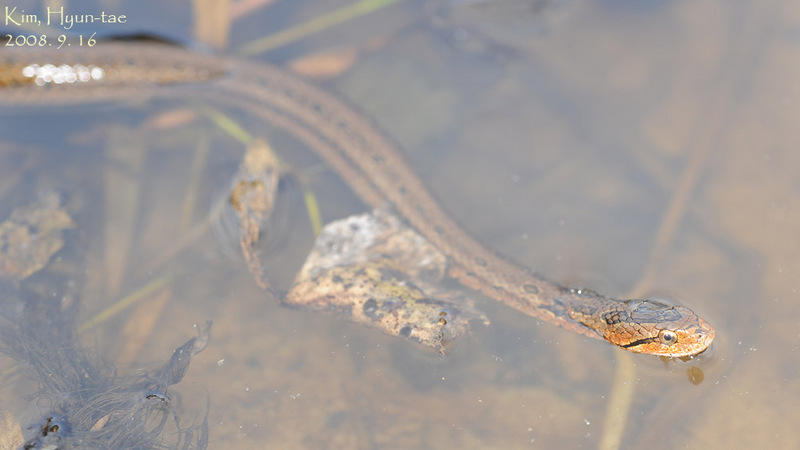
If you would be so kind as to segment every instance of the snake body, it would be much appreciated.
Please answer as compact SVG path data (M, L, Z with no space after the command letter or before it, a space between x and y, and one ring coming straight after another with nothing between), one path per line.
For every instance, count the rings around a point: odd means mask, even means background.
M390 203L394 211L448 257L448 275L465 285L522 312L592 338L604 339L619 347L635 352L674 357L692 356L706 350L715 336L714 329L690 309L649 299L616 300L587 290L562 287L499 255L481 244L461 228L442 210L394 145L368 120L333 95L277 67L230 58L194 53L165 45L137 43L102 43L90 48L0 50L0 106L18 106L92 103L155 97L199 98L240 109L286 131L306 144L331 166L365 203L375 207Z

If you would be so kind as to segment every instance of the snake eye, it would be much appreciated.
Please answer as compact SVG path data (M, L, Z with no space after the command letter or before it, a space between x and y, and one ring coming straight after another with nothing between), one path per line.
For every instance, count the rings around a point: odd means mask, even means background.
M661 330L659 333L658 338L662 344L670 346L678 342L678 338L676 333L670 330Z

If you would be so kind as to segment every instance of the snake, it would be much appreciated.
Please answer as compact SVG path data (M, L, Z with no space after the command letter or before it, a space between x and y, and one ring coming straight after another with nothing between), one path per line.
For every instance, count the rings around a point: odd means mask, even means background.
M634 352L669 357L691 357L706 350L716 336L714 328L689 308L656 299L616 299L590 290L564 287L513 261L480 243L446 214L405 159L397 146L366 117L337 96L279 67L234 57L200 53L161 43L129 42L100 42L93 46L14 48L0 50L0 108L19 108L116 102L127 100L170 98L199 99L242 111L285 131L306 145L331 167L364 203L376 208L387 206L447 257L447 275L462 284L523 313L586 336L607 341L616 346Z

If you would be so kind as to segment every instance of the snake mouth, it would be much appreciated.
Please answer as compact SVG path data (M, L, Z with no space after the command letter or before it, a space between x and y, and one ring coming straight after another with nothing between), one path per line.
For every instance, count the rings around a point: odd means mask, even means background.
M654 337L650 337L641 339L619 346L622 348L630 350L635 351L636 347L637 347L653 343L658 341L658 339Z

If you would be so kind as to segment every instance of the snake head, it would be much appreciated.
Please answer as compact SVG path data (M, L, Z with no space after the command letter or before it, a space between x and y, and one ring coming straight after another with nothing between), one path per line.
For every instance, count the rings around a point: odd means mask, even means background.
M633 352L672 357L685 357L697 355L708 348L715 336L714 328L688 308L664 303L656 300L646 299L634 299L618 302L615 308L602 314L602 326L595 329L609 342Z

